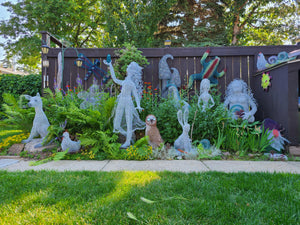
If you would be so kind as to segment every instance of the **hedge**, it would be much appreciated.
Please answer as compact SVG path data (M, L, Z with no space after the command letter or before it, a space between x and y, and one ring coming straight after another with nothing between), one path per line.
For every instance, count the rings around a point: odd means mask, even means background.
M2 97L3 93L10 93L16 97L17 97L23 94L34 95L36 95L38 91L40 94L42 84L40 83L42 82L41 78L42 78L40 74L34 74L23 76L19 75L7 74L4 74L0 75L0 103L2 107L3 99Z

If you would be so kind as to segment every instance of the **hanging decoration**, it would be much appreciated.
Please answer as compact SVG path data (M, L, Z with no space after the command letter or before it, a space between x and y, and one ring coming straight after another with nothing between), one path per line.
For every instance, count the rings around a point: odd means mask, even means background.
M266 91L268 91L268 87L271 86L271 81L269 81L273 78L268 74L270 73L263 73L262 76L261 80L261 84L262 88Z
M102 83L106 83L109 78L110 80L110 76L107 75L107 72L99 67L100 66L100 62L98 59L94 61L94 63L89 60L84 54L81 53L77 56L83 60L82 66L80 67L87 69L87 72L85 76L84 80L88 80L93 73L94 75L97 79L101 79L102 77Z

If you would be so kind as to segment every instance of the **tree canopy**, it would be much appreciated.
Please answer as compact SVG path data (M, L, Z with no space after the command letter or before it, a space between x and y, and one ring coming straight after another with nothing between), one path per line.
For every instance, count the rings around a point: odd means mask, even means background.
M72 43L74 48L83 47L123 47L125 42L131 42L137 47L160 47L166 39L172 40L172 46L188 47L193 46L248 45L267 45L282 44L288 40L294 40L299 34L299 10L296 1L288 0L166 0L136 0L132 1L120 0L21 0L17 3L6 2L1 4L11 13L10 19L0 21L0 34L8 40L4 48L8 59L13 56L18 56L18 64L25 65L24 69L30 71L39 67L40 55L41 31L47 31ZM294 22L298 17L298 23Z
M22 0L15 4L8 2L3 3L2 5L8 8L11 13L10 19L5 21L6 20L0 22L0 34L9 39L7 45L3 46L9 59L13 55L18 55L19 57L18 64L28 65L30 71L36 68L40 57L40 46L41 40L40 31L47 31L59 37L62 37L73 43L74 47L87 47L96 46L99 33L104 33L100 24L104 23L103 15L99 9L99 0L94 0Z

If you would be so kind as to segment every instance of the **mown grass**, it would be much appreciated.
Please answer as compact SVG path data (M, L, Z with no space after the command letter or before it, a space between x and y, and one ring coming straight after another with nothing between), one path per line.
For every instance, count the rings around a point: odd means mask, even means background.
M300 175L291 174L245 173L231 173L227 174L216 172L199 173L159 172L52 172L42 171L12 172L0 171L0 224L299 224L300 206ZM155 201L152 205L140 199L142 197ZM132 213L139 221L128 218L127 212Z

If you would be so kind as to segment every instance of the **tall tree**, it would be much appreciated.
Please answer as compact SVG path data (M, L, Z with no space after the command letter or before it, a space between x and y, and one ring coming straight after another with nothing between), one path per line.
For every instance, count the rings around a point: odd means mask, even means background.
M177 1L173 0L130 0L132 1L124 0L102 0L103 8L106 20L105 25L105 29L108 33L108 39L105 45L116 47L122 47L125 42L134 42L136 47L153 47L155 44L154 32L157 31L157 25L163 17L167 15L171 6Z
M228 33L228 39L231 45L264 45L283 44L287 39L296 37L300 33L295 20L298 16L299 19L299 10L296 5L296 1L276 0L223 0L224 7L225 11L224 14L226 18L226 25Z
M160 21L159 26L159 30L156 34L156 38L161 39L172 39L172 46L197 46L218 45L222 45L226 43L226 38L223 13L223 6L213 0L205 0L201 1L197 0L178 0L176 4L171 9L169 14Z
M218 45L267 45L282 44L288 39L292 39L299 35L299 23L295 22L297 17L299 22L299 8L297 8L296 1L290 0L198 0L178 0L171 9L169 14L163 18L159 24L159 30L156 34L156 39L171 39L174 46L195 46Z
M7 44L3 46L9 59L13 55L18 55L18 63L29 66L29 70L36 69L40 58L40 39L41 41L40 31L44 30L63 38L73 43L73 47L101 47L101 43L95 41L99 34L103 34L102 24L104 23L104 18L101 12L100 4L98 0L23 0L16 3L6 2L1 5L4 6L11 12L11 16L9 20L0 21L0 34L7 38Z

